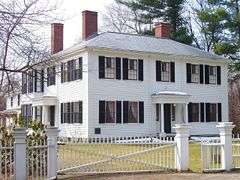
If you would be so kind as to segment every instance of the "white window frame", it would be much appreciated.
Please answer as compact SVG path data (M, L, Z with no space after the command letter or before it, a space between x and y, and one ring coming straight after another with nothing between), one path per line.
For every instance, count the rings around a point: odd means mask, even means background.
M209 84L217 84L217 66L209 66ZM212 74L210 73L212 72ZM211 70L212 68L212 71Z
M129 101L128 104L128 120L127 124L139 124L139 102L137 101ZM137 105L137 122L129 122L129 110L131 102L132 103L136 103Z
M129 59L128 64L128 79L131 80L138 80L138 60L136 59ZM133 69L131 66L131 62L135 63L133 65Z
M191 64L191 82L194 83L200 83L200 65L198 64ZM195 68L195 73L193 69Z
M116 110L117 112L116 105L116 101L105 101L105 115L104 124L116 124L117 120L117 115L116 117L117 113ZM107 118L106 113L107 103L114 103L114 121L116 122L107 122Z
M115 79L116 77L116 58L112 57L105 57L104 63L105 69L104 67L105 71L105 78L108 79ZM108 65L108 61L112 62L111 63L111 67L106 66Z
M171 78L171 71L170 62L162 62L161 65L161 81L166 82L170 82Z

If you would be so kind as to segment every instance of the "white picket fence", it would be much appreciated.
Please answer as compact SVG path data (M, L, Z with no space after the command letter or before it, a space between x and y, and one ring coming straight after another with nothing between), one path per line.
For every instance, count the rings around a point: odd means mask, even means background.
M224 144L221 143L220 139L213 138L215 139L205 140L201 141L201 151L202 163L202 167L203 171L207 172L212 171L221 171L225 169L223 169L222 160L222 149L224 145Z
M0 141L0 179L7 179L5 180L12 179L14 176L14 152L13 141L11 140L7 141Z
M14 134L14 141L9 141L5 140L0 142L0 179L8 180L15 179L53 179L57 177L57 173L99 173L153 171L169 171L176 170L181 171L189 169L189 125L184 124L175 126L176 134L174 138L157 136L125 137L109 137L87 138L58 138L58 128L50 128L46 130L47 134L47 139L42 139L38 141L33 141L26 137L26 129L15 129ZM234 126L230 123L222 123L217 126L220 132L220 137L201 141L201 149L202 167L203 171L215 171L228 170L240 168L240 136L232 137L232 130Z
M233 157L233 168L238 169L240 168L240 134L235 135L233 136L232 145L233 155L232 153Z
M106 173L113 172L145 171L168 170L176 170L176 143L172 137L149 136L145 136L141 137L110 137L88 138L59 138L59 150L58 148L59 156L59 168L58 172L69 172L69 171L81 173L98 173L102 172Z
M51 157L55 155L55 157L57 152L56 147L51 145L51 139L55 139L55 136L51 136L52 129L49 129L50 133L49 133L48 139L43 138L33 139L25 137L27 133L26 129L16 129L14 133L14 137L9 140L3 139L0 140L0 179L9 180L15 179L18 180L26 179L31 180L43 180L57 177L56 176L56 167L55 170L53 165L52 167ZM53 129L54 132L58 129Z

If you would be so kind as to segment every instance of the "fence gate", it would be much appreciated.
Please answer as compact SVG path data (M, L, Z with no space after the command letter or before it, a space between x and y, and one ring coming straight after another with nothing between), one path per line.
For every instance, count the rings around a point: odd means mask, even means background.
M224 144L221 144L220 139L218 138L212 138L201 142L201 150L202 168L203 172L218 171L222 171L224 170L222 164L222 152Z
M77 138L73 139L63 138L59 138L58 161L58 166L59 168L58 173L69 173L73 172L82 173L99 173L118 172L141 171L164 170L176 170L175 155L175 151L176 145L173 138L154 137L109 137L107 138Z
M232 146L233 154L233 168L238 169L240 169L240 134L233 136Z

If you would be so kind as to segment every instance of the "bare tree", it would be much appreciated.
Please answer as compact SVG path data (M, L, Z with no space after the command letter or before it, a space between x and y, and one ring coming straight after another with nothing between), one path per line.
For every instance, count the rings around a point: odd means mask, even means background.
M45 38L41 35L41 31L38 31L43 27L53 21L56 12L57 6L56 4L52 5L48 1L44 0L2 0L0 3L0 92L1 94L14 92L16 88L19 88L20 73L27 73L27 70L32 69L34 64L44 61L48 59L50 55L48 45Z
M139 14L138 10L134 10L130 9L124 5L117 2L115 2L110 5L106 7L106 12L104 15L104 30L109 30L114 32L127 33L131 33L142 34L142 33L146 28L146 24L141 23L141 17Z

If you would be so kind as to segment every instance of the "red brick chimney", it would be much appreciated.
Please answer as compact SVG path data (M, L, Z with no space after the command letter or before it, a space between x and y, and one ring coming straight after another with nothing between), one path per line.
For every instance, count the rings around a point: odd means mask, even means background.
M155 37L160 38L168 38L170 37L171 29L171 25L169 23L165 22L162 22L155 24Z
M96 34L98 31L98 17L97 12L91 11L90 11L87 10L82 12L82 39L85 40L87 39L94 34Z
M64 25L60 23L55 23L51 24L51 53L54 54L63 50L63 29Z

